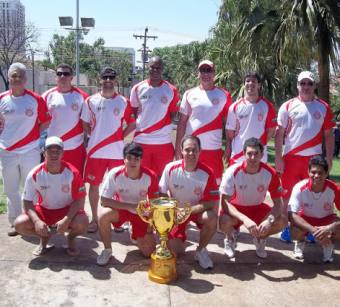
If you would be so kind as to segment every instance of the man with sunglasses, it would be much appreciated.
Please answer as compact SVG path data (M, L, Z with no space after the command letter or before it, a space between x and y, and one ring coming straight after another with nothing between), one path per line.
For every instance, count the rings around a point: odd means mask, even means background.
M88 218L82 208L86 194L86 190L81 176L78 170L68 163L62 160L63 154L63 142L59 137L53 136L47 138L45 143L44 150L45 161L32 169L28 175L25 184L23 196L23 203L24 213L19 216L15 222L15 227L18 232L23 235L32 235L40 237L40 244L33 252L34 255L39 256L44 254L50 250L54 246L49 246L48 242L51 236L56 233L61 234L68 232L67 239L67 247L66 252L71 256L79 255L79 251L75 244L75 237L85 233L88 225Z
M13 63L8 70L8 77L10 90L0 94L0 157L4 190L7 197L7 205L8 219L11 226L8 232L9 237L17 235L13 225L16 218L21 212L20 182L24 181L29 171L40 162L40 157L39 142L40 132L48 127L51 118L48 112L45 101L37 94L24 88L27 80L26 71L26 67L21 63Z
M56 76L57 86L50 89L42 95L46 102L49 111L52 116L51 123L47 131L48 136L58 136L64 141L64 161L71 163L83 174L83 170L86 156L86 152L84 144L84 137L82 123L80 119L81 112L84 104L84 100L88 97L87 93L72 85L73 75L73 69L70 65L62 63L56 67Z
M154 170L160 178L166 164L173 160L174 152L171 135L172 131L172 119L178 110L177 103L179 100L179 95L177 89L170 83L162 79L163 66L163 62L160 57L156 56L151 58L148 65L149 71L149 79L143 81L135 85L132 89L130 97L131 102L136 118L136 131L134 137L134 141L139 143L143 147L144 155L142 162L144 166Z
M227 115L228 109L232 102L230 93L225 90L214 85L215 67L211 61L207 60L202 60L198 66L198 75L200 82L199 86L186 91L182 99L180 107L180 117L177 129L176 144L176 158L181 159L181 151L180 147L181 141L184 135L194 135L199 137L202 145L202 149L200 155L200 162L204 163L212 169L216 178L218 184L220 183L224 167L222 159L223 155L222 150L222 132Z
M119 227L126 222L130 222L131 226L131 239L136 241L137 246L144 256L149 257L155 248L155 239L152 232L147 223L143 222L136 212L136 208L139 201L154 198L155 194L158 190L158 180L156 174L150 170L141 166L143 155L143 150L140 144L132 142L126 144L123 149L124 165L111 169L105 178L101 191L101 204L102 206L99 217L99 231L104 247L103 251L97 258L97 265L106 265L109 261L112 255L111 240L111 232L112 226Z
M99 92L86 99L84 107L82 111L81 118L83 122L83 127L89 138L87 149L87 157L84 174L84 180L90 184L89 193L89 198L92 214L92 219L88 231L94 233L97 229L97 225L98 217L97 213L99 197L99 187L106 171L123 164L123 150L124 144L122 139L134 129L135 124L130 103L125 97L115 92L116 78L117 74L115 70L109 67L105 67L100 74L100 82L101 88ZM127 125L123 128L124 122Z
M314 94L316 87L314 75L309 71L303 71L298 76L297 84L298 96L282 104L278 113L278 125L275 138L275 159L276 171L282 175L282 183L283 187L286 191L284 198L285 209L287 209L288 200L290 196L293 186L298 182L308 177L308 164L311 157L322 153L322 140L325 139L325 148L326 158L330 170L332 165L332 158L334 142L333 128L335 125L332 121L333 115L328 103L318 98Z

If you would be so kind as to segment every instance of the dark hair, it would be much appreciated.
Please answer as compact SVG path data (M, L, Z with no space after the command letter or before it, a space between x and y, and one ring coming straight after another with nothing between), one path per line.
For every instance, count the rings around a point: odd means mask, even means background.
M201 150L201 143L200 139L196 136L192 135L188 135L184 136L181 142L181 148L182 150L184 146L184 142L188 140L193 140L197 142L199 150Z
M149 61L148 66L150 67L151 64L157 62L159 62L160 63L162 67L164 67L164 63L162 59L160 58L162 57L157 56L153 56Z
M56 70L60 69L58 68L69 69L70 73L73 75L74 72L72 66L68 64L64 63L59 64L56 68Z
M253 71L250 71L245 74L243 82L245 83L245 80L248 78L256 78L259 84L260 82L261 84L261 78L259 74L257 72Z
M320 166L326 171L324 172L328 172L329 168L327 160L322 156L321 155L317 155L312 157L311 158L309 161L308 170L310 170L312 166Z
M123 155L125 159L128 154L129 154L133 155L137 157L142 157L143 155L143 151L142 146L134 142L130 142L130 143L125 144L123 151Z
M260 140L254 137L247 139L244 143L243 148L243 152L246 152L247 147L249 147L256 148L256 147L260 149L261 153L263 153L264 147Z

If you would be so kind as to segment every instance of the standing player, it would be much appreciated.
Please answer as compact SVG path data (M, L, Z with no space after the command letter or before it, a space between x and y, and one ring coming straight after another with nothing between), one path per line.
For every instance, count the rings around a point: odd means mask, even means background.
M101 88L100 92L87 98L81 116L85 132L90 136L87 148L87 157L84 175L84 181L90 183L89 194L89 198L92 214L92 219L88 231L93 232L97 231L99 191L99 186L106 171L112 168L123 164L123 138L134 129L134 121L130 104L126 98L115 92L116 76L116 71L111 68L105 67L100 74L100 79ZM124 121L127 126L123 131Z
M45 92L42 96L45 100L49 111L52 117L51 123L47 132L49 136L58 136L63 140L64 146L64 151L63 160L72 164L83 174L83 170L86 156L86 152L84 144L84 137L82 124L80 117L84 102L88 95L80 89L75 87L71 84L73 77L73 70L71 66L67 64L61 64L57 66L56 75L57 86Z
M214 86L215 66L210 60L203 60L198 67L198 76L200 81L200 85L185 92L180 107L180 117L177 129L176 142L176 158L181 159L181 151L180 147L181 141L184 135L194 135L200 138L202 149L200 155L200 161L212 169L216 178L218 184L220 183L223 171L222 150L222 130L228 113L228 109L232 102L229 92L221 88Z
M136 212L136 208L139 201L154 198L155 194L158 190L158 180L156 174L150 170L141 166L143 151L142 147L133 142L125 145L123 151L124 161L124 165L111 169L106 176L102 187L101 198L102 207L99 217L99 230L102 241L104 245L104 249L97 259L98 265L106 265L112 256L111 239L111 223L116 227L120 227L124 222L130 222L132 228L131 239L136 241L137 245L140 250L146 257L150 257L155 248L155 240L151 229L148 229L148 224L142 221Z
M220 188L222 209L220 213L220 228L226 235L224 242L224 251L227 257L231 258L235 256L236 238L235 230L243 224L253 237L253 242L256 248L256 253L259 258L267 258L267 252L265 251L266 239L267 237L280 231L287 222L286 218L282 213L283 202L282 201L282 189L280 180L274 169L261 161L263 154L263 146L259 140L255 138L251 138L245 141L243 151L246 160L234 164L225 170ZM274 203L272 208L264 202L268 190Z
M169 196L177 200L181 207L188 202L191 206L191 215L188 220L184 223L174 227L170 233L168 243L170 250L177 255L185 251L186 231L187 224L191 221L195 223L200 230L200 237L198 246L195 254L195 258L203 269L213 268L213 263L209 256L206 247L215 233L217 225L218 189L215 178L210 168L199 162L199 157L201 149L200 138L189 135L183 138L181 145L183 160L171 162L166 166L159 184L160 192L165 196Z
M340 190L335 183L327 179L328 175L328 162L321 156L315 156L310 159L308 170L309 178L298 182L294 187L289 202L289 206L292 238L295 239L294 256L299 259L303 258L304 249L305 243L304 239L307 232L312 233L316 239L321 245L323 249L323 262L333 262L334 240L340 240L340 218L337 217L334 210L334 202L338 210L340 210Z
M72 256L78 255L79 251L74 241L77 236L85 233L88 225L88 218L82 208L86 192L80 173L69 163L62 161L63 151L63 143L61 139L57 137L50 137L46 139L44 154L46 160L32 169L28 175L26 181L23 195L24 213L17 218L15 222L15 227L18 232L24 235L34 235L40 237L40 244L33 254L38 256L44 254L52 248L47 245L50 237L54 231L60 234L68 232L67 239L67 253Z
M255 72L249 72L244 79L244 96L230 106L228 114L226 127L227 131L227 136L229 140L228 144L231 143L231 158L229 161L229 165L244 160L243 145L246 140L252 137L258 138L262 144L266 145L268 140L272 138L275 132L276 120L275 110L271 102L260 95L261 83L260 76ZM267 162L267 147L264 146L264 152L262 160L263 162Z
M8 74L10 90L0 94L0 158L2 170L2 175L4 187L4 191L8 198L7 209L9 222L11 226L8 232L9 236L17 235L13 225L16 218L21 212L20 182L25 180L29 171L40 162L40 157L39 142L40 132L48 127L51 118L48 112L45 102L40 96L33 92L24 88L27 80L26 73L26 67L20 63L14 63L9 67Z
M297 86L298 92L298 96L284 103L280 108L278 114L278 126L275 137L275 163L277 172L282 175L282 185L286 192L284 199L285 210L287 211L287 205L293 186L298 182L308 177L308 163L312 155L322 154L322 141L324 137L326 157L330 170L332 166L332 159L334 144L333 128L335 125L332 121L333 115L328 104L324 101L316 97L314 93L316 87L314 75L308 71L303 71L298 76L298 82ZM290 239L284 231L281 236L282 240Z
M156 56L151 58L148 65L149 69L149 79L143 81L135 85L132 89L130 98L136 119L136 129L134 141L142 145L144 154L142 162L143 166L154 170L159 177L160 177L166 164L173 160L174 154L174 150L171 137L172 129L172 119L178 110L177 103L179 100L179 95L177 89L170 83L162 79L163 66L163 62L160 57Z

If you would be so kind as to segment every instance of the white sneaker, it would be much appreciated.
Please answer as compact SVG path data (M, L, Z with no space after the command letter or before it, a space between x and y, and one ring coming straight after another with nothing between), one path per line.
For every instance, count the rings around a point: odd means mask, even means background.
M304 255L305 241L294 241L294 250L293 254L296 259L303 259L304 257Z
M112 249L110 248L106 249L105 248L97 258L97 264L101 266L102 266L106 265L109 261L112 255Z
M197 260L198 261L200 266L204 269L209 269L213 268L213 263L209 256L208 252L206 248L202 248L200 251L196 250L195 256L195 260Z
M323 261L324 263L333 262L334 259L333 258L334 245L332 244L324 246L323 247Z
M235 254L235 252L237 241L237 235L234 231L231 235L227 236L228 237L224 239L224 251L225 255L229 258L234 258Z
M256 248L256 255L260 258L266 258L267 256L267 252L265 250L266 244L266 240L264 239L258 239L254 237L253 240L253 242Z

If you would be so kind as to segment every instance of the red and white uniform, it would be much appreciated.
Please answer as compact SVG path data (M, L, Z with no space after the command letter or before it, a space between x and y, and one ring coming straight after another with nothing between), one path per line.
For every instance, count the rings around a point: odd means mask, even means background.
M141 167L140 172L140 177L137 179L133 179L129 178L127 174L126 167L123 165L111 169L104 179L101 192L101 196L106 197L104 198L114 199L118 201L127 203L136 204L142 200L148 199L155 198L155 194L158 190L158 181L155 173L149 169ZM128 210L136 215L136 210Z
M22 154L39 147L39 139L40 135L39 128L39 124L47 122L51 119L44 101L39 95L29 90L25 90L23 95L17 97L12 95L10 90L0 94L0 150L6 150L6 151L18 154Z
M303 102L297 97L296 97L284 103L280 108L278 114L278 125L284 128L285 130L284 146L283 155L313 156L322 152L322 142L323 132L330 129L336 125L332 121L333 115L328 104L320 99L315 99L309 102Z
M205 91L198 86L185 92L180 107L180 113L189 116L188 120L185 135L194 135L200 138L202 150L212 150L221 149L222 143L222 120L227 117L228 109L232 102L231 99L230 93L223 89L215 86L212 90Z
M46 163L42 163L31 170L27 177L23 195L23 199L29 201L36 202L36 205L51 210L55 210L64 208L68 206L74 201L85 197L86 191L83 181L77 169L75 169L72 165L62 161L62 171L58 174L52 174L47 171Z
M76 87L72 87L71 91L65 93L59 92L57 86L43 93L42 97L45 99L50 115L51 113L52 119L48 131L48 136L58 136L63 140L64 146L64 150L71 150L77 148L83 144L83 130L80 118L84 103L84 101L89 95Z
M202 201L218 200L218 189L215 178L211 170L203 164L199 162L195 171L189 172L184 169L184 163L183 159L178 161L170 162L165 168L159 183L160 193L170 193L170 197L175 198L180 204L181 207L186 203L190 203L191 205L195 205Z
M291 212L298 213L303 216L305 216L320 219L327 217L335 213L334 208L334 203L338 210L340 210L340 190L338 186L333 182L329 180L326 180L324 189L319 193L314 193L311 188L312 188L312 183L310 179L306 179L297 183L294 187L291 194L288 205Z
M261 162L258 172L254 174L250 174L246 172L246 162L243 161L228 167L224 173L220 187L220 193L226 195L232 196L231 203L240 206L254 206L262 204L265 199L268 190L272 198L277 198L282 196L282 188L280 180L275 170L267 164Z
M177 104L179 100L179 95L177 90L173 85L163 79L158 87L154 87L150 85L149 80L144 80L133 87L131 92L130 99L132 107L137 109L136 130L134 138L134 141L141 144L167 144L172 143L171 135L172 129L170 113L178 111Z
M91 133L87 148L88 158L111 159L123 159L123 120L128 124L134 121L132 114L132 110L129 101L124 97L116 93L110 98L105 98L99 93L87 98L80 118L91 125Z
M275 110L271 102L261 96L260 96L256 102L252 103L243 98L240 99L231 105L228 112L226 127L227 130L235 131L235 136L232 141L232 150L231 159L233 163L242 161L244 160L243 149L243 145L246 140L252 137L258 138L264 146L267 144L267 135L268 129L276 127L276 119ZM265 146L262 161L267 162L267 146Z

